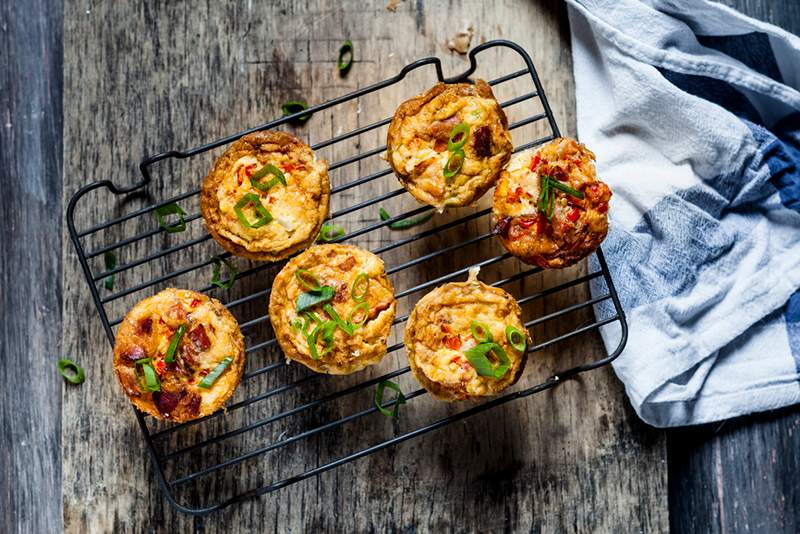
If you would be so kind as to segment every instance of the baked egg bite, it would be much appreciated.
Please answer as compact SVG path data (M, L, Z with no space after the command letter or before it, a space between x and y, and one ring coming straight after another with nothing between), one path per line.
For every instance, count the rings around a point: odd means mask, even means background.
M396 311L396 304L393 287L386 274L382 260L372 253L352 245L328 244L314 246L289 261L274 279L269 304L269 314L276 337L288 360L298 361L316 372L334 374L349 374L381 361L387 350L387 342Z
M509 159L513 149L506 116L488 84L481 79L472 84L467 83L451 84L439 83L426 92L402 103L398 108L389 127L387 139L387 160L401 183L419 202L433 206L441 211L448 206L465 206L478 200L495 182L503 167Z
M608 186L596 177L594 154L582 144L570 138L557 138L536 150L531 149L515 154L502 173L494 192L493 203L494 233L499 236L506 249L524 262L544 268L563 268L574 264L594 251L605 238L608 228L608 206L612 194Z
M327 162L317 158L309 146L288 133L273 131L261 131L248 134L235 141L217 161L203 183L201 194L201 211L209 232L222 247L233 254L256 260L277 261L313 244L328 213L330 192Z
M411 313L405 330L404 341L411 369L418 382L437 399L448 401L464 400L496 395L517 381L524 367L530 337L521 320L521 310L515 299L506 291L480 282L474 269L466 282L448 283L433 290L418 301Z
M244 342L237 321L219 301L194 291L169 288L139 302L127 313L117 333L114 350L114 368L124 392L138 409L160 419L182 422L208 415L218 410L233 393L240 381L245 364Z

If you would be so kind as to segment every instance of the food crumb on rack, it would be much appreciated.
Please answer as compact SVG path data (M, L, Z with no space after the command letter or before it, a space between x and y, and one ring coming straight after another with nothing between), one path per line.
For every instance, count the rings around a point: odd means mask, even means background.
M448 40L446 44L449 49L463 55L466 54L470 47L471 41L475 31L473 24L465 22L463 28L456 33L452 38Z
M386 6L386 10L390 11L391 12L396 12L398 6L401 0L389 0L389 1Z

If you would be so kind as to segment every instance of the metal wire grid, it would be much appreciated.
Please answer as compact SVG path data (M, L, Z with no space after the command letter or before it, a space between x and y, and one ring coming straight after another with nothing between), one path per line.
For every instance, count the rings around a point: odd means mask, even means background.
M207 506L193 508L179 503L172 493L175 489L246 461L377 412L374 406L325 423L171 480L165 474L166 464L209 446L302 413L407 373L409 368L403 367L268 416L231 430L215 433L201 441L160 453L157 445L180 430L205 423L263 400L283 394L322 376L314 373L234 403L221 411L204 418L152 431L143 415L134 409L160 483L170 504L180 511L197 515L204 515L248 498L259 496L500 405L551 388L576 374L608 364L623 350L627 337L627 324L602 252L595 252L601 269L550 288L518 298L521 305L590 281L604 282L608 292L526 322L528 329L545 322L608 301L613 305L614 315L584 325L530 347L534 352L614 322L619 322L621 335L618 348L604 357L553 375L541 384L508 393L460 412L388 437L383 441L350 453L294 475L252 488ZM94 182L80 189L69 202L67 216L69 233L109 341L114 346L113 328L121 322L122 316L109 320L106 305L124 297L209 265L212 260L197 262L101 297L97 287L106 277L127 271L197 245L211 238L208 234L151 253L146 256L98 273L92 271L89 260L105 253L157 235L163 230L156 227L90 250L84 250L82 239L152 212L158 207L199 195L199 188L189 191L79 231L75 229L74 215L77 202L90 191L104 187L117 197L140 190L151 181L150 166L168 158L185 159L232 142L247 133L277 127L295 118L291 115L186 151L170 151L147 158L140 165L142 180L129 187L118 187L109 180ZM511 124L510 130L546 119L551 134L516 147L515 151L525 150L559 136L559 131L530 57L519 45L496 39L470 50L468 70L453 78L444 78L439 58L425 58L407 65L397 76L310 108L310 112L317 112L383 89L404 79L408 73L426 65L434 66L438 80L450 83L469 79L477 67L476 56L483 51L496 47L508 48L519 55L527 67L490 81L493 87L530 74L535 90L503 102L503 108L538 97L544 111ZM378 255L451 229L456 229L488 215L490 210L484 209L371 250ZM483 260L396 293L398 299L465 276L470 268L492 266L511 257L507 252ZM387 268L390 275L491 239L491 233L485 233ZM334 241L350 240L387 226L393 222L431 211L430 207L419 207L386 220L369 224ZM312 145L316 151L389 124L390 117ZM403 194L404 190L400 188L332 213L332 220ZM332 188L332 195L363 185L391 173L388 168ZM380 147L353 155L330 165L331 171L380 154L386 147ZM226 302L230 310L269 296L270 287ZM244 373L243 383L285 365L280 359ZM527 268L490 284L496 286L507 285L539 272L540 268ZM274 338L249 345L245 350L248 355L272 347L276 342ZM261 264L238 273L240 278L249 277L276 264ZM267 314L239 324L243 331L268 321ZM426 394L425 390L419 389L406 394L408 402ZM389 354L402 348L402 342L388 347ZM199 212L185 218L187 224L200 218ZM394 324L404 323L408 314L395 318ZM196 289L206 293L213 289L213 284ZM394 400L383 403L386 408L394 405Z

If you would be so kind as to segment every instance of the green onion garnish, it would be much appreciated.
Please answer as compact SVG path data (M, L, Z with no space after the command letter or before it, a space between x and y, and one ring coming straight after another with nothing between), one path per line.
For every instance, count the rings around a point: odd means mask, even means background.
M560 190L566 193L579 199L583 199L585 194L581 192L566 185L561 182L548 177L550 187Z
M317 236L317 241L324 242L329 242L339 238L345 235L344 229L340 226L325 223L327 224L322 225L320 233L318 237Z
M214 369L199 382L198 387L207 389L211 387L214 383L227 368L232 362L232 357L228 356L223 359Z
M166 205L156 208L154 213L158 222L162 229L169 233L174 233L183 232L186 228L186 222L184 218L187 214L182 210L178 204L174 203L171 203ZM177 215L178 221L170 225L166 224L165 217L169 215Z
M493 337L489 328L485 323L473 320L470 325L471 330L473 338L479 343L489 343L493 342Z
M447 148L449 152L454 152L461 149L467 143L470 129L469 123L462 122L454 127L451 132L448 140L448 144Z
M341 329L348 335L352 336L355 330L354 326L343 320L338 314L330 303L323 305L323 309L328 315L337 325Z
M477 345L464 352L464 354L480 376L489 376L498 379L502 378L508 371L510 367L510 361L506 353L502 347L496 343L490 342L485 342ZM486 355L492 351L500 362L497 366L493 366Z
M156 371L150 363L143 363L142 366L145 382L144 387L145 391L153 392L160 391L160 383Z
M434 211L429 212L416 217L393 222L388 225L391 229L400 230L410 228L425 223L434 216ZM382 221L390 220L392 217L382 206L379 210L379 214Z
M309 108L308 107L307 103L303 101L290 101L283 104L282 107L283 116L292 115L303 111ZM300 122L305 122L312 116L311 112L306 114L300 115L292 120Z
M380 413L387 417L396 417L401 404L406 404L406 399L400 388L396 383L389 381L383 381L378 384L375 394L374 403ZM384 391L387 387L394 390L397 394L393 408L391 411L383 407L383 401Z
M526 349L527 341L526 335L515 327L508 325L505 330L506 336L508 342L513 348L519 352L524 353Z
M66 358L63 358L57 361L57 366L60 373L65 380L73 384L80 384L84 382L85 378L85 372L83 368L71 360Z
M370 280L368 274L361 272L356 278L352 286L351 295L352 299L356 302L363 302L366 298L369 292L369 284Z
M225 259L217 256L212 258L213 265L214 265L212 273L212 285L226 289L232 287L238 275L238 271L235 266ZM228 275L226 280L221 280L221 267L223 263L228 268Z
M263 206L258 195L251 193L247 193L240 199L234 207L235 214L242 225L248 228L260 228L273 220L273 218L269 211ZM252 223L248 221L246 216L243 212L243 208L249 204L252 204L255 210L260 217Z
M567 194L580 199L584 199L584 193L568 186L554 179L547 175L542 175L541 178L540 192L537 203L537 209L544 214L551 221L554 209L555 195L554 189L559 190Z
M267 164L256 172L250 177L251 185L255 188L263 192L267 191L271 188L279 183L285 186L287 183L283 172L275 166L271 164ZM273 175L273 178L266 183L261 182L267 175Z
M457 149L451 153L443 170L445 178L449 180L456 176L462 168L465 159L465 155L463 149Z
M173 334L170 341L164 360L166 363L170 363L174 362L175 356L176 351L179 343L187 328L187 325L184 324L179 326L177 330Z
M304 330L303 328L304 324L307 326L307 321L304 323L303 319L302 319L298 317L291 321L291 325L294 329L299 330Z
M346 40L342 45L339 50L339 54L338 58L337 63L338 68L341 74L345 74L351 66L353 61L353 45L350 40ZM347 57L345 60L345 55Z
M337 326L334 321L327 321L317 325L313 332L308 336L307 340L310 353L310 357L314 360L318 360L323 355L331 351L333 347L333 333ZM317 342L320 335L322 335L322 339L325 346L321 354L317 350Z
M312 292L318 292L322 290L322 286L318 278L312 273L308 270L304 269L297 269L295 276L302 287Z
M301 312L330 301L333 299L335 292L334 288L326 285L321 287L321 289L317 292L304 292L299 295L296 302L296 311Z
M348 317L348 323L354 326L363 326L366 322L369 316L369 305L365 302L360 302L352 309ZM363 317L359 320L356 319L356 313L363 313Z
M115 269L117 265L117 260L116 255L112 252L109 251L104 254L104 260L106 271L109 271ZM106 290L113 290L114 280L115 275L111 274L106 277L104 283Z

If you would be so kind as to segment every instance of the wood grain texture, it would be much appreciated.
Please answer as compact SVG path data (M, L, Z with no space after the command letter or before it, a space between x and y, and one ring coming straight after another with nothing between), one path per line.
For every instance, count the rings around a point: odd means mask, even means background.
M4 399L0 405L0 527L3 532L57 532L61 529L60 488L60 398L63 381L55 368L59 357L61 300L61 244L55 236L61 233L61 147L62 13L60 3L35 0L23 6L13 2L0 2L0 180L5 186L0 199L0 327L1 381ZM42 15L29 18L31 10Z
M557 2L536 4L457 2L452 5L404 2L391 14L382 2L283 2L264 5L246 2L198 5L114 3L94 5L87 11L84 2L68 2L65 11L65 196L89 180L108 177L125 184L136 179L135 165L142 156L163 149L188 147L273 118L284 100L301 96L316 103L395 74L403 64L428 54L441 55L448 75L465 69L464 59L449 54L443 44L458 28L443 21L457 19L476 25L475 43L497 37L512 37L532 53L564 132L574 132L574 99L565 12ZM628 529L660 532L667 528L665 451L662 434L639 424L610 369L603 369L552 391L477 417L209 517L205 524L206 531L322 531L417 530L497 531L518 530L573 531ZM70 245L64 255L64 346L92 362L93 385L64 395L64 416L77 423L63 431L64 522L68 531L188 530L193 520L170 509L156 483L133 417L112 378L108 348ZM183 496L198 503L216 492L224 493L237 484L262 484L275 471L296 472L419 423L424 417L451 409L423 399L394 423L378 418L304 443L287 453L250 463ZM377 96L346 104L341 112L319 114L297 132L313 142L389 115L400 100L430 85L429 71ZM215 447L210 458L222 458L370 404L368 394ZM148 189L156 200L185 189L206 172L213 154L180 164L167 164ZM543 354L528 372L533 378L603 350L597 335ZM392 176L337 196L333 210L398 187ZM271 400L231 413L218 423L226 429L279 408L281 399ZM462 258L447 258L426 268L399 272L393 281L399 288L446 270ZM356 150L382 145L385 131L367 134L325 153L333 162ZM333 68L339 45L346 38L353 40L358 55L349 76L341 79ZM292 366L241 387L244 396L304 375ZM108 215L108 197L100 193L78 212L79 228ZM408 256L430 251L459 236L442 236L383 257L391 265ZM385 167L376 157L331 176L335 185ZM317 390L302 387L286 398L295 403L353 382L317 381ZM173 242L159 236L153 242L137 243L120 252L121 263ZM146 265L117 280L126 285L170 266L171 258L162 265ZM198 261L219 249L210 241L185 251L179 262ZM267 286L267 276L237 282L230 297ZM347 229L376 219L375 209L343 217ZM371 248L397 238L386 231L358 243ZM174 437L175 445L196 442L207 430L201 426L196 433ZM279 357L273 351L251 356L251 368ZM565 302L553 299L528 311L540 314ZM133 295L112 306L112 319L138 297ZM402 354L395 354L375 373L402 365ZM248 332L251 343L269 334L264 324ZM393 211L414 206L400 199L384 204ZM197 285L205 273L173 282ZM152 227L152 219L133 222L135 230ZM538 284L551 282L573 274L556 273ZM137 206L135 199L127 206L113 206L120 214ZM584 287L563 298L585 298ZM494 68L510 67L499 53ZM240 310L245 319L259 312L256 308ZM417 387L408 379L400 382L408 390ZM199 221L189 231L202 234ZM89 248L103 243L85 240Z

